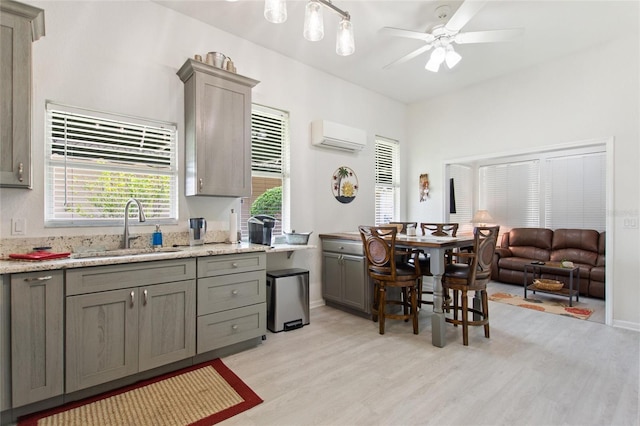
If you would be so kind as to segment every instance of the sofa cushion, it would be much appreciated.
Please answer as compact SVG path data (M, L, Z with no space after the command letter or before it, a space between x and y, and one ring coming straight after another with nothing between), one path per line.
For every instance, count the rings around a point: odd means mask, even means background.
M596 264L596 266L600 266L604 267L605 263L605 255L606 237L605 232L601 232L599 237L598 246L598 258ZM603 280L601 281L604 281L604 277Z
M508 248L513 256L523 258L545 261L550 259L550 251L552 243L553 231L542 228L514 228L506 234L502 241L502 247Z
M559 229L554 231L553 235L552 250L550 260L559 262L565 260L585 265L595 266L598 259L598 251L599 233L594 230L572 229Z

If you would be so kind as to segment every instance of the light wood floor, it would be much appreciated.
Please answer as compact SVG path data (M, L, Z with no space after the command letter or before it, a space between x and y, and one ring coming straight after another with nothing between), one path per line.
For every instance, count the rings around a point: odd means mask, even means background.
M410 323L388 320L386 335L379 335L377 323L325 306L313 309L309 325L295 331L267 334L267 340L256 348L222 359L266 402L224 422L225 425L546 425L640 425L639 394L640 333L609 327L603 324L534 311L490 301L491 339L485 339L481 327L470 328L470 346L463 347L460 329L447 324L447 347L438 348L431 346L430 309L420 312L420 335L412 335Z

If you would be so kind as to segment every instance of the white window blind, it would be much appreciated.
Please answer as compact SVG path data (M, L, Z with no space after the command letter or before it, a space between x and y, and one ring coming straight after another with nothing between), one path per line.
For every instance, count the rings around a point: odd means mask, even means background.
M400 190L399 173L399 142L381 137L376 137L375 148L375 224L378 225L384 224L394 220L398 215Z
M471 233L473 226L470 222L473 216L473 185L474 181L473 176L473 168L469 166L457 164L451 164L448 168L448 177L453 180L454 196L456 211L455 213L449 213L449 222L459 223L459 233ZM452 200L451 193L451 182L450 180L449 191L450 205Z
M265 214L278 218L271 235L278 235L282 233L283 223L287 221L286 214L286 187L287 178L289 127L289 116L288 112L257 104L253 104L252 109L251 133L252 143L252 196L242 200L241 223L240 229L244 238L248 235L248 227L247 222L251 216L258 214Z
M539 164L538 160L481 166L479 170L479 190L478 209L488 210L495 221L505 228L510 229L514 227L538 227L540 223L540 185Z
M46 177L45 222L47 226L104 226L120 224L124 218L124 206L129 198L137 198L142 204L148 221L155 223L176 223L178 210L177 195L176 124L81 109L48 102L46 106Z
M545 227L553 229L570 228L595 229L599 231L604 231L606 223L606 200L605 196L606 162L606 157L604 152L597 153L549 158L545 161L546 176L545 195Z

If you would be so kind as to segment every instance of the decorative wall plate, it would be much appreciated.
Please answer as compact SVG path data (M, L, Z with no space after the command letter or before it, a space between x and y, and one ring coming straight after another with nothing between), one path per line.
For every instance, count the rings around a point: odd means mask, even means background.
M351 202L355 198L358 188L358 180L353 170L345 166L341 166L333 174L331 184L334 197L340 202L345 204Z

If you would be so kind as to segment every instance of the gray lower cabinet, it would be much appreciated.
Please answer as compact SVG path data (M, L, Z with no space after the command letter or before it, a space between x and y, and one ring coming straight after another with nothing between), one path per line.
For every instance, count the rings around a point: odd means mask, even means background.
M322 292L324 300L367 314L371 313L371 298L372 286L368 277L362 243L348 240L330 239L322 239L323 250L322 257Z
M204 257L198 259L197 308L197 353L203 353L266 335L266 253L249 253L245 254Z
M173 260L75 269L67 271L66 324L66 393L73 392L187 358L195 355L196 288L194 259Z
M64 280L63 271L46 271L42 272L11 274L11 384L12 406L17 407L63 394L64 389L64 356L63 352L64 332L63 320Z
M18 2L2 0L0 4L0 87L0 132L0 186L31 188L31 51L32 42L44 35L44 10Z

